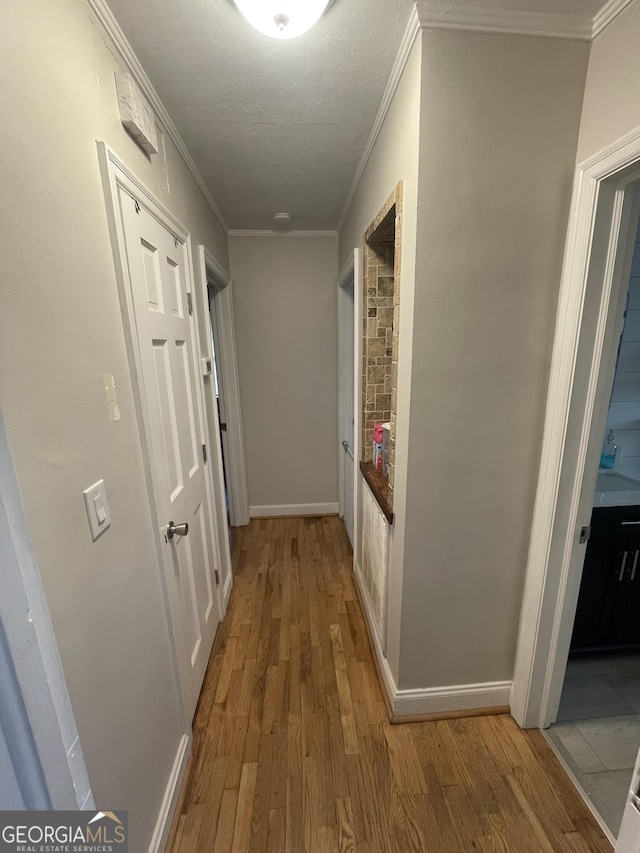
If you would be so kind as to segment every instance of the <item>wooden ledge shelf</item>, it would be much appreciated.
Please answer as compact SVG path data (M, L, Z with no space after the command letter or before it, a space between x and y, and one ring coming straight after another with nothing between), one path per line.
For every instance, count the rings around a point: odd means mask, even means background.
M393 525L394 519L394 514L389 504L389 492L388 481L379 470L375 469L371 462L360 462L360 469L376 500L389 523Z

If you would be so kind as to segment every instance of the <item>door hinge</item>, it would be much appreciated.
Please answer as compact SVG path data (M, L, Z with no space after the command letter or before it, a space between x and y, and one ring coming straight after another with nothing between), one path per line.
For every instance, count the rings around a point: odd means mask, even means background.
M134 198L134 204L136 213L139 214L141 209L138 200Z
M580 534L579 543L582 544L587 542L590 538L591 530L591 525L581 527Z
M216 585L219 586L219 574L217 570L214 570Z
M188 292L187 295L188 309L189 315L193 315L193 309L192 296L191 292Z
M206 464L208 460L206 444L203 443L202 446L203 459L205 464Z
M221 430L226 432L227 430L227 426L226 422L221 422L220 424L220 428Z

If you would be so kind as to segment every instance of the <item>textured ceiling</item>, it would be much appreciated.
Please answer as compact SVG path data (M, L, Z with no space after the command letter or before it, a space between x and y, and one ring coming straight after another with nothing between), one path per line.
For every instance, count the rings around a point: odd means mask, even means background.
M275 41L251 29L229 0L108 0L109 5L178 129L220 209L230 229L271 229L273 213L285 210L293 215L293 229L335 229L371 129L413 5L412 0L336 0L311 31L292 41ZM491 9L592 16L604 6L606 0L437 0L438 7Z
M411 0L337 0L311 32L290 41L275 41L253 30L228 0L109 0L109 5L177 127L231 229L271 229L275 211L291 212L293 229L335 229L368 136L412 8Z

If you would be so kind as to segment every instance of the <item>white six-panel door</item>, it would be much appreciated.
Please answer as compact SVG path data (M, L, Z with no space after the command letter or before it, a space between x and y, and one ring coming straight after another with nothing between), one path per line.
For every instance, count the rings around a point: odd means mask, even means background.
M215 562L203 446L203 427L194 321L190 313L191 282L186 244L119 185L118 200L122 221L135 321L135 329L142 373L141 382L147 421L161 547L186 716L189 721L193 717L219 619L215 589ZM169 523L189 525L187 535L169 535Z

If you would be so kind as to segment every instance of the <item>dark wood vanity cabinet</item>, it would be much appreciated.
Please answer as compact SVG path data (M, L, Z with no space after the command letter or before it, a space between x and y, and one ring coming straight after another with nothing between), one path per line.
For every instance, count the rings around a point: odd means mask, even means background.
M587 548L571 645L572 650L583 650L640 646L640 506L627 507L606 507L594 508L591 521L591 533Z

